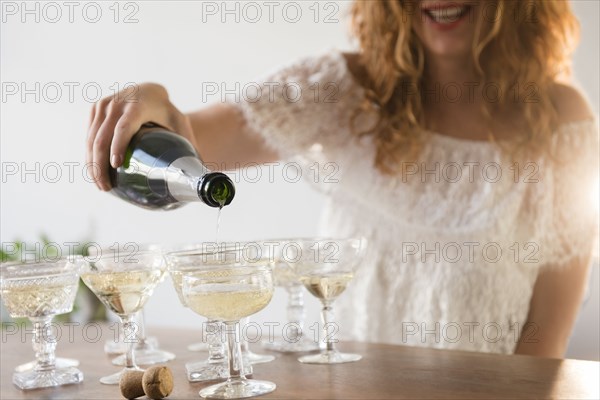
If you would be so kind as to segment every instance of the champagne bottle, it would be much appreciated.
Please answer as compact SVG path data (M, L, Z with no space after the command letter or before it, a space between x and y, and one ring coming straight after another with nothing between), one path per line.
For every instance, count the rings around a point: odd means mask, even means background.
M133 137L127 149L122 166L116 169L111 168L110 177L113 188L111 192L119 198L144 208L170 210L193 201L200 201L212 207L222 207L230 204L235 194L235 188L230 178L222 173L210 171L203 163L191 143L181 136L155 125L144 125Z

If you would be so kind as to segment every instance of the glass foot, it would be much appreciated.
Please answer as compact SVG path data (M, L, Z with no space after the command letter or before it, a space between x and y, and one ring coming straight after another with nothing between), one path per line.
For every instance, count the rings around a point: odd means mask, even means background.
M204 360L199 362L191 362L185 364L188 380L191 382L199 382L226 379L229 377L228 367L226 363L210 364Z
M23 390L43 388L79 383L83 381L83 373L76 368L72 367L65 368L57 368L43 371L31 370L13 374L13 383L18 387Z
M256 364L267 363L272 361L275 360L275 357L271 355L266 355L254 353L254 352L248 350L244 352L242 352L242 353L244 364Z
M127 350L127 344L120 342L108 340L105 343L104 348L104 352L107 354L124 354Z
M120 371L117 373L107 376L103 377L99 379L100 383L108 385L118 385L120 381L122 374L123 376L124 371L131 370L144 371L143 369L137 368L132 368L128 369L124 369Z
M341 353L335 351L331 351L319 354L303 356L298 359L301 363L314 364L335 364L353 362L360 360L362 356L357 354Z
M210 363L207 361L200 361L190 362L185 364L185 369L187 373L188 381L193 382L204 382L227 379L229 378L229 366L226 359L222 362L218 363ZM244 376L248 376L252 375L252 366L248 364L244 364Z
M277 388L274 383L267 381L241 379L243 380L229 381L208 387L200 391L199 395L204 398L217 399L238 399L258 396L273 392Z
M55 368L60 369L70 367L75 367L79 366L79 361L75 359L61 358L57 357L55 360ZM25 363L15 367L14 372L23 372L32 370L36 365L36 361L30 361L32 362Z
M191 382L202 382L207 381L229 379L229 367L227 361L215 363L210 363L206 360L204 361L190 362L185 364L188 380ZM252 375L252 367L248 364L244 364L244 371L243 375L248 376Z
M104 347L104 352L107 354L122 354L126 353L128 344L122 341L106 340ZM158 341L156 337L149 337L144 340L144 344L141 346L145 346L153 348L158 348Z
M296 342L289 341L282 338L279 338L272 342L266 341L261 342L262 347L268 350L280 352L307 352L316 351L320 350L319 344L309 339L301 339Z
M175 359L176 357L173 353L157 349L142 349L138 350L134 350L136 364L141 365L148 365L167 362ZM126 366L126 356L123 354L111 360L113 365L122 366Z
M200 351L208 351L209 347L210 346L206 343L202 342L197 342L199 343L194 343L187 346L187 350L195 352Z

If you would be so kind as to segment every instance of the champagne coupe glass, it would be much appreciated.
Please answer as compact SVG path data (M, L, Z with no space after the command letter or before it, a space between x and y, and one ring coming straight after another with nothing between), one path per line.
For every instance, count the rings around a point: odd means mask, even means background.
M220 379L227 379L229 375L228 363L224 345L221 340L221 322L214 320L208 320L203 326L203 330L206 334L208 349L208 359L186 363L186 369L188 380L192 382L208 381ZM165 256L169 273L175 290L182 305L188 307L182 291L183 281L183 275L192 273L213 264L219 257L216 246L207 245L194 249L189 246L184 247L187 249L168 253ZM252 375L252 370L250 364L244 365L243 375ZM230 243L222 246L233 251L240 246L234 243Z
M57 366L55 357L56 339L52 334L51 322L54 315L63 314L72 311L79 280L79 265L75 257L50 262L3 263L0 267L0 292L5 306L12 318L27 317L33 323L34 335L32 342L36 357L36 365L31 369L25 369L19 368L13 375L13 383L22 390L50 387L83 382L83 373L73 366Z
M99 379L102 384L119 384L122 373L128 370L143 370L136 366L134 350L137 327L135 320L135 314L141 310L153 292L155 286L159 283L164 271L164 261L161 253L156 251L140 251L133 254L125 254L111 253L85 259L84 266L81 277L84 282L106 307L118 315L123 325L124 335L124 341L128 341L128 348L126 354L126 366L121 372Z
M134 348L136 363L142 365L148 365L167 362L176 358L173 353L160 349L157 338L147 336L146 331L144 310L142 309L136 314L138 330L138 341ZM102 254L109 253L119 255L119 252L124 257L139 251L163 251L163 247L156 244L149 244L139 245L136 243L126 243L121 250L116 244L107 249L102 249ZM122 366L126 366L126 359L127 343L119 341L110 340L105 343L104 349L107 354L121 354L112 360L112 365ZM122 329L119 329L119 338L123 335Z
M353 277L356 267L361 263L365 253L366 245L366 239L327 239L312 239L296 240L295 244L299 251L296 256L288 261L308 291L320 300L323 306L322 311L323 332L326 343L326 349L319 354L300 357L299 361L303 363L326 364L333 364L357 361L361 359L361 355L341 353L336 350L334 345L336 341L329 332L334 323L333 318L333 302L344 290Z
M272 392L277 386L272 382L247 379L240 373L243 369L243 361L239 339L239 320L255 313L267 306L273 296L273 287L271 267L268 261L263 262L249 263L238 258L238 261L226 261L183 276L183 293L189 308L211 320L219 320L224 323L228 341L228 350L230 375L226 382L202 389L199 393L201 397L221 399L236 399L256 396Z
M194 351L209 351L209 363L214 366L219 363L224 363L220 371L221 378L227 378L228 374L223 344L220 342L216 342L217 336L214 332L220 331L220 324L214 321L208 321L203 327L205 331L207 340L211 340L211 343L198 342L189 345L187 350ZM182 246L176 251L184 251L188 250L201 251L207 253L213 253L219 250L243 250L246 256L252 259L263 255L263 249L261 244L253 242L207 242L200 245L190 245ZM252 373L250 365L271 362L276 358L271 355L259 354L252 352L246 339L242 337L241 347L243 356L247 367L247 375ZM206 380L202 375L213 376L216 369L211 372L206 370L206 362L202 361L187 364L188 378L191 381ZM181 303L185 306L181 293L181 279L178 275L177 271L172 271L171 276ZM249 323L249 318L244 318L241 323L244 325Z
M207 336L209 356L207 360L191 362L185 364L188 379L190 382L207 381L218 379L226 379L229 373L225 356L225 350L223 345L217 332L220 332L220 322L212 320L208 320L203 327L203 331L207 331ZM192 272L199 268L195 259L190 260L182 254L178 255L170 255L170 253L166 256L168 261L168 269L175 289L182 305L187 308L186 301L182 294L183 278L184 272ZM186 262L191 261L191 265Z
M262 341L262 346L269 350L281 352L306 352L318 350L320 349L319 343L311 339L308 335L303 335L305 314L303 294L303 285L287 260L294 260L296 249L295 245L296 239L286 239L284 240L272 240L264 243L268 243L266 247L270 251L273 262L274 260L273 272L274 286L284 288L288 294L287 309L287 321L283 328L282 337Z
M215 375L217 363L225 363L222 367L218 367L221 371L220 378L227 378L228 374L223 343L217 341L215 332L220 331L220 324L213 321L208 321L203 327L205 330L207 340L211 340L211 343L205 343L201 342L190 344L187 350L194 351L209 351L209 362L212 367L206 370L206 361L187 363L188 379L192 381L207 380L203 375L207 374L207 377ZM249 259L255 259L262 256L266 252L261 243L253 242L206 242L202 244L180 246L175 252L188 251L202 252L208 254L217 252L219 250L243 251L245 256ZM274 360L275 356L254 353L249 348L247 340L242 336L241 349L247 367L246 376L252 373L250 365L270 362ZM170 268L170 274L174 285L181 303L185 306L181 293L181 281L180 274L176 270L180 268L175 266L175 270ZM242 320L243 324L249 324L249 317Z

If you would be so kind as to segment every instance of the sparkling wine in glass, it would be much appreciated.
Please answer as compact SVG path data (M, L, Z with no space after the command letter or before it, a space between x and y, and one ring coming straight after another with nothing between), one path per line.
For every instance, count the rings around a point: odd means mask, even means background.
M265 241L265 247L269 252L270 256L274 262L273 269L274 286L284 288L288 295L287 308L286 312L287 320L283 327L282 336L262 341L262 346L269 350L281 352L306 352L320 350L319 342L311 339L308 335L304 335L304 326L305 314L303 290L303 285L299 278L295 273L288 260L293 260L297 250L294 245L296 239L280 239Z
M190 362L185 365L188 379L191 383L229 378L229 371L227 357L222 339L222 325L220 321L208 320L203 324L203 330L206 334L208 354L208 359ZM189 274L205 269L207 265L211 265L219 259L218 246L206 246L198 245L200 247L184 246L185 250L174 251L166 254L167 267L175 290L182 305L188 307L183 292L183 274ZM243 375L252 375L252 366L247 362L244 366ZM232 243L221 247L234 250L240 247Z
M323 331L326 344L325 350L319 354L300 357L299 361L303 363L326 364L333 364L351 362L360 360L362 356L355 354L341 353L335 349L335 340L330 332L338 330L334 326L333 304L336 298L343 293L354 276L354 271L363 259L367 242L363 239L305 239L296 241L295 245L299 250L298 256L288 261L305 287L310 293L322 302L322 315Z
M0 267L0 293L5 306L12 318L27 317L33 323L34 336L32 341L36 359L35 365L31 368L18 368L13 375L13 383L21 389L35 389L83 382L83 373L73 366L57 366L55 354L56 340L52 333L51 322L54 315L71 312L78 286L80 266L77 262L75 256L70 259L63 259L53 262L4 263Z
M206 336L208 343L208 359L204 360L189 362L185 364L188 380L192 382L210 381L220 379L227 379L229 375L229 371L227 367L227 361L225 353L225 349L219 335L221 322L208 320L203 327L203 330L207 332ZM187 308L186 300L182 292L183 288L183 275L184 271L190 272L196 269L196 265L184 265L178 264L184 261L176 256L169 264L169 272L175 289L182 305ZM246 373L251 374L251 369Z
M137 340L138 327L135 321L135 314L141 310L153 292L155 287L160 281L164 271L164 264L162 254L156 251L142 251L132 254L126 254L110 253L85 260L81 277L84 282L106 307L119 316L123 325L124 340L128 342L125 368L121 372L99 379L102 384L118 384L122 373L127 370L142 370L136 364L135 360L134 347Z
M239 337L239 320L256 313L266 307L273 295L273 287L271 267L269 261L261 261L250 263L245 260L238 259L238 261L229 260L205 266L204 270L183 275L183 294L189 308L200 315L204 316L210 320L218 320L223 322L228 341L229 377L226 382L202 389L199 394L203 398L234 399L252 397L272 392L277 386L271 382L248 379L242 374L244 361L241 352Z

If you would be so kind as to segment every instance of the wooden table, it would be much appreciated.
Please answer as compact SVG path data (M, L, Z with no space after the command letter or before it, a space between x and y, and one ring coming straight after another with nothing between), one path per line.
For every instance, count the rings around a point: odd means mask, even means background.
M254 366L254 378L275 381L278 390L262 398L361 399L440 398L448 399L514 398L530 398L599 399L599 363L586 361L547 359L525 356L509 356L361 343L340 343L340 349L361 353L364 357L360 362L332 366L299 364L297 355L279 354L274 362ZM31 334L21 337L21 332L9 334L4 330L1 345L1 399L117 399L121 397L118 387L102 385L97 380L102 376L116 372L120 369L110 364L110 358L103 353L103 345L106 339L112 337L113 331L105 325L100 326L102 336L94 343L84 341L83 328L75 326L71 339L67 328L63 327L57 350L59 356L79 359L85 378L82 384L24 392L12 385L12 371L15 366L32 359ZM177 359L168 363L175 375L175 389L169 399L199 399L198 391L205 385L187 382L184 367L185 362L203 359L207 353L193 353L186 350L188 344L198 341L199 331L171 329L150 329L150 333L158 337L162 348L175 352ZM88 338L94 339L98 326L87 328Z

